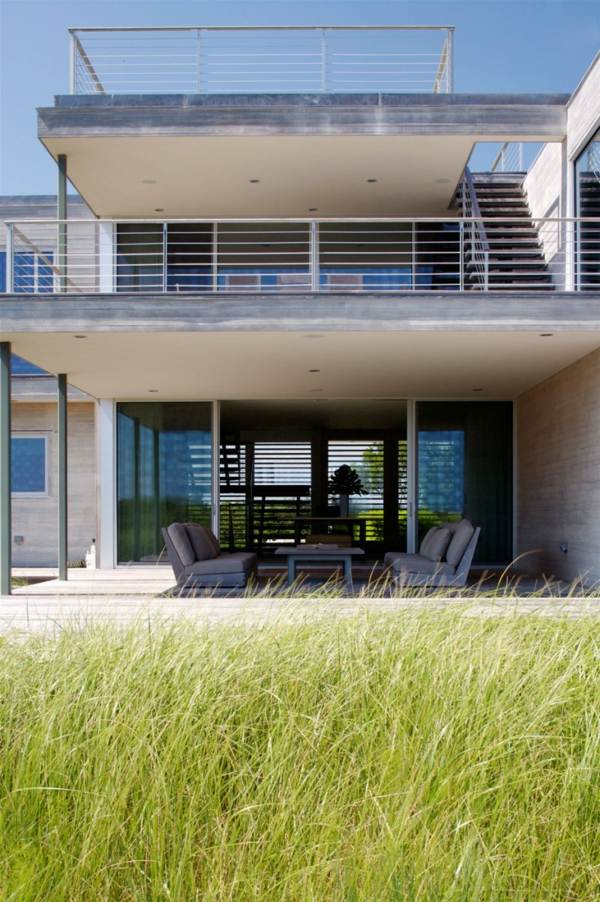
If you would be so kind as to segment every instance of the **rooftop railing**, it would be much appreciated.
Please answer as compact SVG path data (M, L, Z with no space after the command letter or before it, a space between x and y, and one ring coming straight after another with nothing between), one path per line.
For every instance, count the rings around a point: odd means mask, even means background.
M71 28L70 93L75 94L171 94L176 93L227 94L289 93L450 93L453 89L453 26L256 26L233 27L225 26L93 28Z
M467 217L463 218L294 220L126 220L18 221L7 223L7 292L42 294L155 293L195 292L204 294L375 293L418 291L579 291L600 289L600 218L546 218L540 219ZM487 235L488 247L482 252L482 235Z

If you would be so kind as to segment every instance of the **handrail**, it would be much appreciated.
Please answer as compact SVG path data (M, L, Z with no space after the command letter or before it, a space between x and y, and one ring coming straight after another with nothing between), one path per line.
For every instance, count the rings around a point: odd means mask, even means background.
M489 269L490 247L485 227L485 223L482 219L476 191L470 169L467 165L464 171L462 185L462 208L463 216L467 213L471 219L471 242L474 248L477 268L481 276L484 287L487 288L489 279Z
M347 93L364 92L395 93L452 92L454 25L338 25L290 26L282 25L248 26L178 25L174 26L129 26L69 27L68 32L71 39L70 88L71 94L172 93ZM366 36L363 42L357 36L362 33Z
M7 221L7 291L13 293L214 292L365 292L529 290L600 290L600 217L481 217L479 208L471 174L466 170L462 185L462 217L313 218L201 219L24 219Z

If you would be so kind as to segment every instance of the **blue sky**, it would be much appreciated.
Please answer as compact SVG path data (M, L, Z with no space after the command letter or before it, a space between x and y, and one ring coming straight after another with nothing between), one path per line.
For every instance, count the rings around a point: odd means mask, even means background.
M67 27L76 25L251 24L455 24L455 91L460 92L571 92L600 47L600 0L431 0L251 0L46 0L0 0L0 194L53 193L56 185L55 166L37 140L35 107L51 104L53 94L68 92L68 50Z

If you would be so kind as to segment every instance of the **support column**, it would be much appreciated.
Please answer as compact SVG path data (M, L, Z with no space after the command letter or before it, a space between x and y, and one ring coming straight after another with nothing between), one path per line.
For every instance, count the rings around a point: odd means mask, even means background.
M67 465L67 436L68 428L67 405L67 378L65 374L59 374L57 378L58 410L57 453L58 467L57 491L58 501L58 576L60 580L68 580L68 494Z
M116 495L117 491L116 470L116 409L114 400L105 399L97 401L96 412L97 459L98 486L97 501L98 522L97 529L97 566L101 569L113 569L116 565Z
M9 342L0 342L0 594L8 596L11 592L11 429L11 346Z
M59 291L63 293L67 291L67 228L65 220L67 219L68 212L67 205L67 156L63 154L59 154L57 158L58 170L57 208L58 230L58 265L60 274L59 279Z

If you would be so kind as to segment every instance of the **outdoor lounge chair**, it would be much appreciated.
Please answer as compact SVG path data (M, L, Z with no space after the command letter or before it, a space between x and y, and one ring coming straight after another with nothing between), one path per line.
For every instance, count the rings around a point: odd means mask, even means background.
M383 561L390 567L396 585L400 587L465 587L480 533L480 527L474 527L469 520L464 519L457 523L448 523L429 531L423 540L418 554L409 554L397 552L387 552Z
M169 560L172 566L177 583L177 588L183 591L205 588L244 588L256 572L257 558L255 554L247 552L225 553L221 552L218 539L208 528L195 524L173 523L162 531Z

